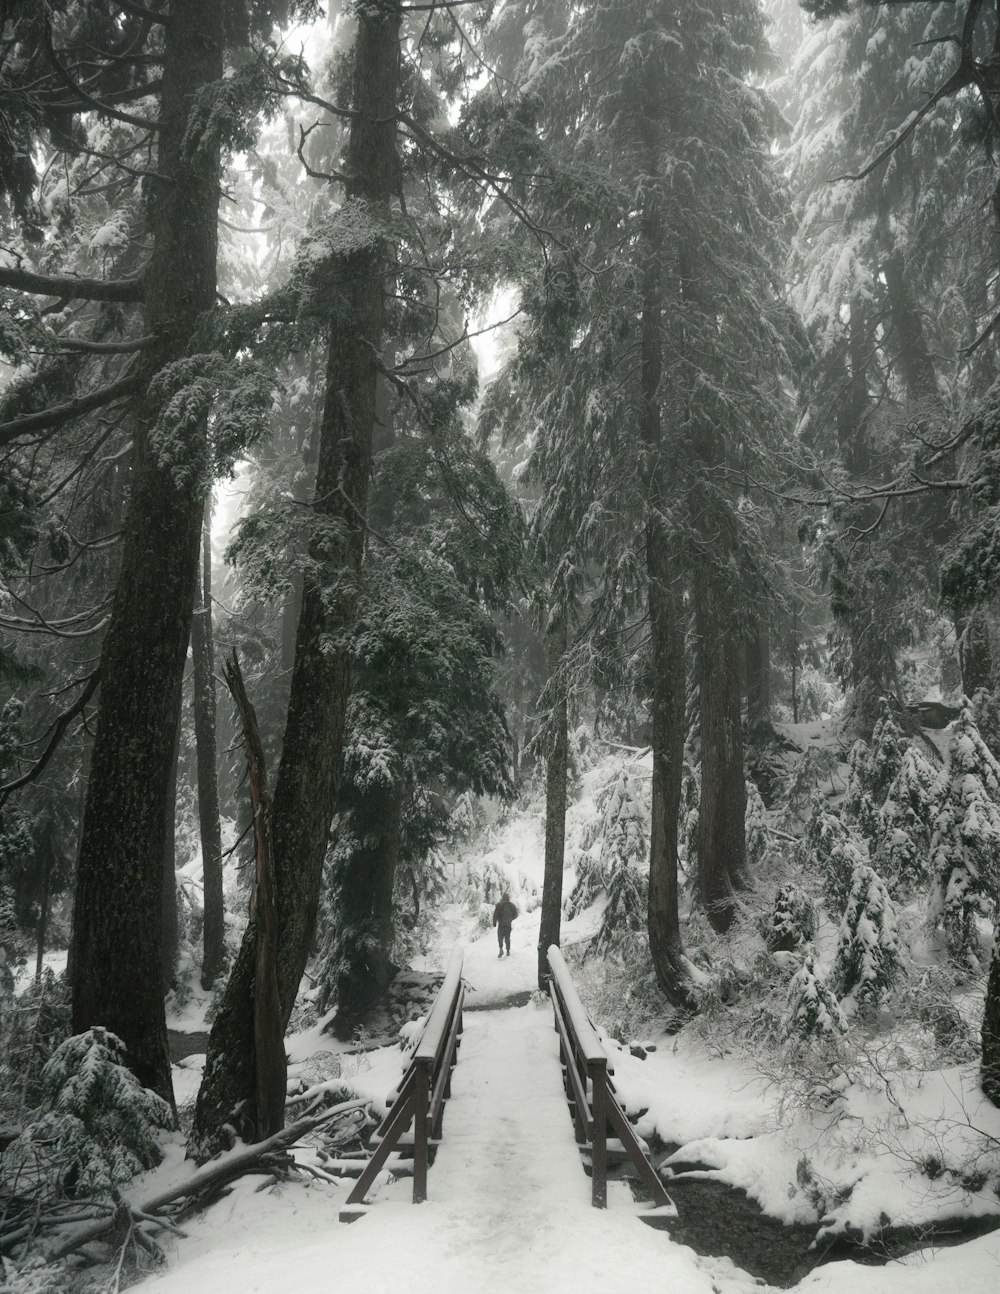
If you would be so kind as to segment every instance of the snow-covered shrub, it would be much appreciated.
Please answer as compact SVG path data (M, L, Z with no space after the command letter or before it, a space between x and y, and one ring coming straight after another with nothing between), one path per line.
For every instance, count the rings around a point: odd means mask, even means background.
M840 926L832 978L841 1002L847 1002L861 1014L884 1002L902 970L900 942L895 910L884 883L870 866L859 864L855 871L845 912Z
M977 918L994 918L1000 893L1000 765L989 751L976 728L970 708L966 704L956 722L950 739L941 805L935 820L931 851L931 863L934 876L929 915L931 923L943 926L950 956L958 963L978 966L979 942Z
M816 965L816 953L812 945L807 945L802 964L789 983L786 1008L782 1022L785 1039L791 1043L813 1042L836 1038L846 1032L847 1022L836 995Z
M479 866L470 862L467 866L466 875L465 905L471 914L478 914L480 925L489 926L493 908L504 892L514 894L518 889L511 874L494 859L488 859Z
M572 920L606 893L607 875L600 858L600 851L595 849L590 852L580 854L576 866L576 881L563 906L564 914L567 920Z
M19 1126L26 1111L36 1107L42 1096L40 1084L43 1067L59 1044L68 1037L70 1013L69 988L64 976L57 977L50 968L45 968L37 981L33 980L25 990L0 1010L0 1122L7 1121Z
M818 876L829 911L837 916L843 912L849 895L855 868L861 862L868 863L868 855L865 843L847 827L838 815L828 810L824 800L818 796L813 801L812 810L797 848L798 859L803 869Z
M48 1198L60 1195L102 1195L129 1182L139 1172L160 1162L158 1131L174 1127L174 1115L167 1102L142 1086L125 1064L125 1047L117 1037L101 1027L96 1027L63 1041L41 1072L41 1102L30 1121L0 1159L0 1186L15 1195Z
M773 952L793 952L802 945L810 943L814 937L816 920L812 902L802 889L792 881L780 886L776 895L766 936L768 948Z
M828 782L831 795L837 790L837 772L839 761L836 751L830 749L809 747L789 770L782 789L782 798L785 804L783 819L790 824L800 821L810 813L814 801L821 798L821 789Z
M768 850L770 843L765 807L756 785L751 779L746 779L745 835L746 861L748 869L755 870Z
M630 933L645 929L648 887L648 880L641 870L648 856L648 841L645 816L638 802L634 778L623 765L600 797L602 821L600 863L606 877L607 902L594 943L595 950L606 951Z
M909 742L900 732L887 700L883 697L880 702L879 718L874 728L869 752L865 765L865 788L876 807L881 806L901 767Z
M879 813L880 837L873 862L876 869L889 883L893 893L907 896L928 879L930 860L930 839L941 796L941 781L937 771L912 744L907 749Z

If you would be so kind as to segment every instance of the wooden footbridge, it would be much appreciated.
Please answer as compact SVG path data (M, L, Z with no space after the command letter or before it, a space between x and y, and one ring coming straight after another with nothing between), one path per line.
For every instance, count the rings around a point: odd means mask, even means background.
M534 1015L525 1027L524 1010L478 1013L466 1031L463 1019L462 953L456 949L402 1081L390 1096L388 1112L371 1140L371 1156L340 1212L341 1221L354 1221L373 1207L366 1202L381 1174L404 1162L413 1179L412 1200L459 1198L482 1186L507 1209L532 1209L532 1196L543 1190L576 1191L589 1170L591 1205L602 1210L608 1206L608 1167L618 1161L630 1161L649 1198L636 1215L652 1226L667 1225L677 1212L648 1158L648 1149L627 1119L613 1084L613 1067L582 1004L558 947L548 949L551 1000L558 1047L542 1017ZM457 1095L444 1116L454 1077ZM464 1059L455 1074L461 1043Z

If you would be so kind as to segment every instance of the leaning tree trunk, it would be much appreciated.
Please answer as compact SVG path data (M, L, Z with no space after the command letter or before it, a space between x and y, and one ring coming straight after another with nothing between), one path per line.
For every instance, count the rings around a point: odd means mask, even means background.
M565 614L560 614L549 633L548 650L548 676L554 692L549 750L546 767L546 799L544 864L542 898L537 954L537 972L538 988L547 990L550 974L547 959L547 947L560 944L560 934L565 842L565 824L567 800L568 744L568 706L566 684L561 676L567 647L567 631Z
M745 884L745 780L742 731L738 635L732 632L733 615L714 570L706 571L702 565L695 575L695 608L698 649L701 746L701 787L698 828L698 854L701 897L713 929L725 933L733 921L735 892Z
M204 916L201 985L210 990L223 967L225 952L222 853L216 741L216 704L211 579L211 552L210 533L211 501L205 507L202 540L202 568L199 592L192 621L191 638L193 665L192 693L196 748L199 823L203 865L203 900Z
M176 699L189 639L207 455L206 427L200 418L174 428L164 444L152 444L150 433L159 409L148 393L138 407L130 497L123 527L122 564L100 663L101 694L78 863L72 951L73 979L72 1028L76 1033L101 1024L122 1038L138 1079L172 1100L157 930L160 920L164 815L177 722ZM146 330L157 339L143 357L144 391L152 377L185 354L200 317L215 306L220 153L217 141L196 148L186 136L195 96L223 74L223 0L173 0L165 29L157 162L148 182L153 244L144 287Z
M286 1025L313 941L325 852L336 803L349 684L349 657L345 639L353 623L364 541L384 316L385 236L373 228L373 243L344 257L341 278L344 294L329 328L325 403L319 438L314 505L317 533L312 552L315 573L304 585L282 755L275 787L272 826L279 932L279 996ZM396 129L401 11L399 0L373 0L359 10L354 59L353 110L347 154L348 199L371 224L388 215L396 181ZM189 1150L197 1156L210 1154L223 1143L222 1125L235 1120L241 1132L251 1131L256 1122L252 1024L253 940L249 930L240 949L210 1040L205 1076L198 1098Z

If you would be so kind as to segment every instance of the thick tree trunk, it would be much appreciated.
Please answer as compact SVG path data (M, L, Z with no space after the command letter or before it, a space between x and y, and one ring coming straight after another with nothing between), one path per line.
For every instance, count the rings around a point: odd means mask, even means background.
M647 928L650 952L659 986L667 1000L680 1012L690 1011L689 981L679 922L678 843L686 700L683 623L678 572L666 528L668 475L664 462L665 451L661 409L663 372L664 251L663 220L655 198L651 198L640 225L643 266L640 360L641 429L646 482L645 556L652 651L652 746L653 756ZM651 178L658 175L663 86L648 84L642 126L646 164Z
M340 967L336 979L335 992L338 1009L335 1024L338 1038L350 1038L366 1014L381 998L398 969L391 960L394 932L392 900L401 841L403 786L396 785L365 795L361 803L353 806L355 835L360 847L338 865L335 878L335 902L338 931L337 940Z
M164 816L177 723L177 695L189 639L204 484L209 462L204 425L178 427L169 445L150 444L150 428L158 410L145 398L138 409L130 499L124 525L122 565L102 654L100 703L78 864L74 925L72 1029L77 1033L101 1024L123 1039L138 1079L172 1100L157 932L161 918ZM143 359L146 380L185 353L200 316L215 306L219 156L217 144L196 150L184 139L194 98L204 86L221 79L223 70L223 0L173 0L165 37L156 177L148 180L153 244L145 285L145 328L158 339Z
M545 847L541 914L537 951L537 980L539 989L546 990L550 976L547 958L547 947L560 944L567 794L568 750L568 705L565 686L560 676L567 647L567 630L565 616L560 616L549 632L548 647L548 671L550 683L554 681L555 693L552 717L551 743L546 764L546 792Z
M991 962L987 985L981 1036L982 1044L981 1083L985 1093L995 1106L1000 1107L1000 936L998 936Z
M177 895L176 862L176 817L177 783L180 746L180 719L178 715L166 802L164 806L164 838L162 860L162 895L160 945L163 991L168 993L174 985L179 949L179 921Z
M685 725L685 676L683 614L680 593L662 529L651 520L646 529L646 557L649 585L649 605L653 661L651 825L647 924L651 957L660 989L672 1006L685 1013L691 1010L690 986L679 921L678 848Z
M342 281L346 296L329 327L325 402L320 434L313 513L320 527L312 552L320 573L304 586L282 755L275 788L272 823L279 934L279 996L286 1025L313 941L324 858L336 802L349 684L349 656L345 640L353 621L364 540L384 315L385 239L377 238L370 247L344 258ZM372 222L388 214L396 178L396 118L399 83L400 0L373 0L359 11L354 58L353 110L347 154L348 196ZM252 982L252 948L247 933L211 1035L205 1078L199 1093L190 1147L195 1156L213 1153L222 1143L222 1125L235 1119L243 1132L256 1124L254 1086L245 1080L253 1070L253 1039L248 989Z
M768 727L770 722L770 644L769 629L766 622L757 621L745 643L745 667L748 729L751 733Z
M211 550L210 535L211 501L205 507L202 540L202 569L199 593L192 621L191 640L193 663L192 693L196 748L199 823L203 865L203 897L204 919L201 985L206 990L212 987L223 966L225 953L222 851L217 764L213 623L211 593Z
M255 946L254 983L254 1065L258 1139L265 1139L283 1128L287 1078L287 1067L283 1041L284 1023L281 1013L277 980L278 937L274 872L271 844L271 804L263 752L255 711L247 696L235 649L225 666L225 678L240 715L245 755L247 760L255 841L255 882L252 905Z
M701 788L698 829L699 878L702 900L713 928L722 933L729 929L734 915L734 895L745 882L745 784L739 679L739 641L732 631L732 613L713 577L700 569L695 576L695 608L698 643L701 749Z

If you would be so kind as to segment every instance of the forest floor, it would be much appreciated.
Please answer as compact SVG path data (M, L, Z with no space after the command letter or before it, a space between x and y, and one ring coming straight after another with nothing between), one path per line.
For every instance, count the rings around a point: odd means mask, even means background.
M246 1179L201 1217L186 1221L187 1238L171 1242L170 1267L145 1281L150 1294L245 1294L285 1287L308 1294L335 1285L346 1294L405 1290L463 1294L489 1280L516 1294L560 1294L591 1286L613 1294L642 1288L725 1294L777 1286L825 1294L994 1294L1000 1257L998 1178L1000 1112L982 1098L974 1062L934 1070L905 1064L891 1030L871 1039L847 1074L811 1075L803 1086L728 1042L723 1031L691 1026L671 1035L647 1021L637 1039L602 1035L614 1064L616 1086L640 1133L653 1147L681 1215L671 1234L643 1226L625 1181L611 1182L608 1210L594 1211L562 1091L550 1008L535 986L543 828L537 803L505 817L452 859L447 899L434 910L432 946L412 963L416 971L443 970L455 944L463 947L467 992L465 1033L425 1205L411 1206L407 1178L383 1184L368 1215L350 1227L336 1220L351 1183ZM291 1080L306 1084L335 1076L381 1109L407 1063L400 1047L371 1038L351 1047L335 1041L320 1021L288 1039ZM500 959L486 904L474 903L475 885L486 873L508 885L521 911L513 929L512 956ZM592 908L564 926L563 941L585 1000L601 1000L598 965L580 957L600 914ZM585 773L567 822L571 846L614 766L606 760ZM162 1166L133 1191L137 1198L187 1173L179 1138ZM204 1056L186 1055L173 1070L180 1106L193 1101ZM204 1030L203 1003L196 994L172 1024L178 1035Z

